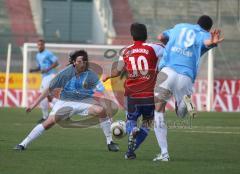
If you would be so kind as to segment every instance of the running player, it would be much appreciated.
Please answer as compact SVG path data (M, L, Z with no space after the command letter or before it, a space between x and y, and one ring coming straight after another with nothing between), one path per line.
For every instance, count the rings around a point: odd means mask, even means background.
M166 104L172 95L174 96L176 103L176 112L179 117L184 117L188 111L191 116L195 116L196 112L191 101L192 90L199 68L201 56L210 49L215 46L223 40L220 36L220 30L215 29L210 32L213 22L209 16L203 15L198 20L197 24L193 24L183 23L175 25L173 28L165 31L159 36L160 41L167 43L164 53L159 65L159 69L160 71L157 76L156 86L154 91L155 95L155 124L154 129L161 151L153 161L169 161L167 138L167 127L164 121L165 109Z
M42 93L49 85L51 80L55 77L56 73L57 73L56 68L59 64L58 62L58 58L50 51L46 49L45 48L45 41L41 39L37 42L38 49L38 53L36 54L36 58L37 68L34 68L30 69L30 72L41 72L42 74L42 80L40 88L40 92ZM40 106L40 107L42 111L42 118L37 122L40 123L47 119L49 114L49 102L52 102L53 98L50 94L46 98L41 101Z

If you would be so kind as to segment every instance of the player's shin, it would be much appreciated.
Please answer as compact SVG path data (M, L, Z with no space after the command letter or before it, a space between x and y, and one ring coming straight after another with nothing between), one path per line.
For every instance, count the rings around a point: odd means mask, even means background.
M107 117L103 118L99 118L100 125L106 138L107 144L109 144L113 141L112 137L111 128L111 120Z
M146 138L148 136L149 128L143 127L142 126L137 134L136 139L136 143L135 150L139 147Z
M45 129L42 124L37 124L39 125L36 125L33 129L28 135L20 144L21 145L25 147L26 148L29 143L30 143L41 135L45 130Z
M162 112L157 112L155 109L154 122L154 129L157 140L161 150L161 153L164 154L168 153L167 135L167 125L165 124L164 117L164 113Z

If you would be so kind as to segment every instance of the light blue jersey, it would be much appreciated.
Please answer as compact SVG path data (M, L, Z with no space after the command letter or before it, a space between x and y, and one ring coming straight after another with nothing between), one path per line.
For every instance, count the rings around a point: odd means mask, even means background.
M44 70L50 67L52 64L57 62L58 58L51 52L45 49L44 51L40 52L39 51L36 55L36 60L37 64L40 69L40 70ZM56 69L51 69L51 70L47 72L42 74L43 78L44 77L51 74L55 74L57 72Z
M167 30L163 32L164 37L169 38L168 42L164 51L163 57L159 64L159 69L162 69L164 67L170 67L178 73L189 76L193 82L195 81L200 64L200 57L206 52L210 49L205 46L204 41L210 38L210 33L203 29L198 25L184 23L180 24L176 24L173 29Z
M105 89L103 85L100 81L97 75L93 71L89 70L83 72L78 76L76 76L76 72L74 67L72 66L74 65L69 65L69 66L57 74L57 75L51 82L49 87L51 91L52 90L56 88L62 88L61 95L60 93L60 98L61 100L74 101L79 101L83 99L90 98L92 97L95 92L103 92Z

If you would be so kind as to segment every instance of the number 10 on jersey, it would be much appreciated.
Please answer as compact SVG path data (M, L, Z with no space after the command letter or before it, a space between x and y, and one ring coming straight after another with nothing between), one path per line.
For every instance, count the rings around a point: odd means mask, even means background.
M137 76L139 75L138 72L140 72L140 74L144 76L147 75L149 68L147 60L145 56L140 56L136 58L132 57L129 57L129 61L131 62L131 67L133 72L133 76Z

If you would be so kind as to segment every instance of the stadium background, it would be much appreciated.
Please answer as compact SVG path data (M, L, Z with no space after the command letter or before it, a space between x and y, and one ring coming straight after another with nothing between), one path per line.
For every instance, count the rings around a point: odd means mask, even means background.
M166 28L173 27L176 23L185 22L195 22L201 14L209 14L213 19L216 27L220 27L223 31L226 40L214 50L214 96L212 110L217 111L240 111L240 89L239 72L240 63L238 60L240 53L239 47L240 35L240 0L230 0L226 1L222 0L173 0L169 1L163 0L151 0L147 1L141 0L70 0L22 0L21 2L17 0L2 0L0 6L1 10L0 21L0 62L1 66L0 83L0 106L21 106L21 89L22 85L21 80L23 64L22 57L22 47L25 42L34 42L40 38L44 38L47 43L98 44L121 45L126 45L131 43L131 38L129 34L129 27L132 22L136 21L141 22L147 25L149 33L149 41L156 41L156 36ZM204 58L203 64L201 72L195 85L195 94L193 98L198 110L202 111L206 110L206 101L207 83L206 79L207 69L207 58ZM6 69L7 46L10 42L12 45L12 57L10 72L19 74L10 74L8 95L8 99L4 103L4 85L6 81L4 73ZM40 82L40 75L34 74L28 77L29 89L37 90ZM36 91L31 101L38 95L38 91ZM174 108L173 101L168 108ZM60 57L67 57L66 53Z

